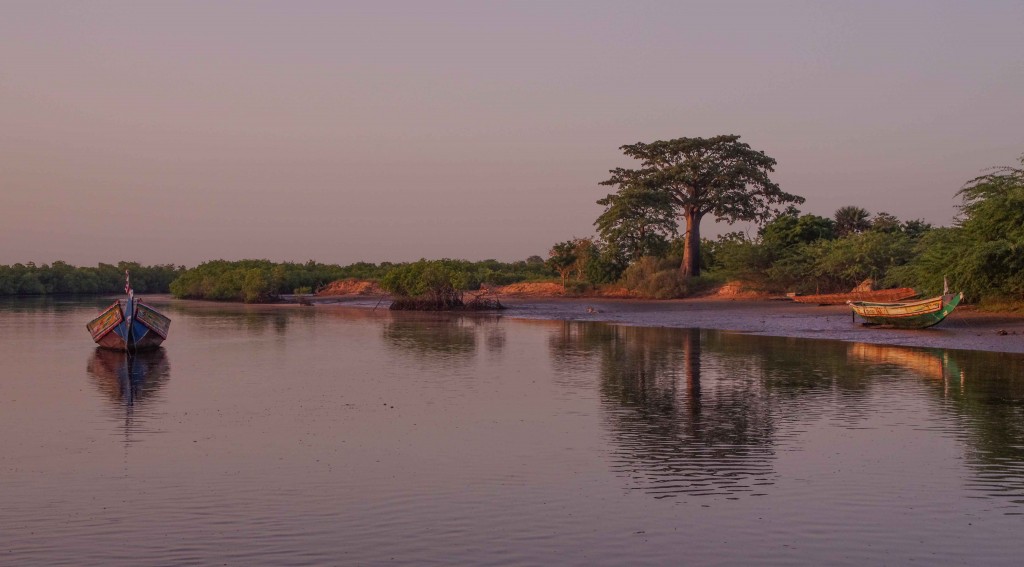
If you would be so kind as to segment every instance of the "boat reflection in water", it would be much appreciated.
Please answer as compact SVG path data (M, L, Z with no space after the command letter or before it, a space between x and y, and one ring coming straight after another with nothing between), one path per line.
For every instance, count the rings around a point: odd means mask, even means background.
M98 389L112 404L112 417L119 422L123 420L127 441L131 441L129 433L143 429L146 416L144 410L148 401L154 399L169 379L170 365L165 350L161 348L133 353L106 349L97 347L87 362L87 372Z
M853 343L849 348L849 358L851 362L880 365L889 365L908 370L921 377L942 382L947 389L952 383L960 388L963 384L964 375L952 354L948 351L941 349L912 348L863 343Z

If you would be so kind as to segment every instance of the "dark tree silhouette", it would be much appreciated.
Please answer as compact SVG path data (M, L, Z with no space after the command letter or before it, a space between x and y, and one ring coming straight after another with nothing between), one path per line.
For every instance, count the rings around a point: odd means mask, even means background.
M710 138L682 138L621 146L621 150L628 156L642 161L639 169L616 168L610 171L611 177L600 184L618 187L618 195L640 188L667 196L674 215L685 223L683 260L680 268L683 276L695 276L700 274L700 222L705 215L712 214L718 220L764 222L774 217L784 204L804 202L804 198L783 192L768 176L776 164L774 159L740 141L738 135L722 135Z

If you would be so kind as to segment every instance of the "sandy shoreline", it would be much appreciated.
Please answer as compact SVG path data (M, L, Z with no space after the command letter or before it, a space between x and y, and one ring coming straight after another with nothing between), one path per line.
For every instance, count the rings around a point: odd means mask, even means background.
M881 329L866 327L851 320L851 312L847 306L814 306L787 301L755 300L694 299L661 301L653 300L587 298L501 298L508 309L501 315L516 318L576 321L593 321L635 326L689 328L704 328L771 336L827 339L878 344L1015 353L1024 353L1024 316L981 312L960 307L938 326L922 330ZM363 297L319 298L313 301L317 304L373 308L379 298Z

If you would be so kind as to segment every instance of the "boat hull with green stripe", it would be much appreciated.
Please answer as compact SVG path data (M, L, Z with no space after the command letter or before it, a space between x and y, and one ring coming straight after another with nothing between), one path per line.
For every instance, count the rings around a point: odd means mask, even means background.
M939 323L955 309L962 299L962 293L954 293L916 301L893 303L878 303L858 301L848 302L854 313L864 319L864 325L884 327L914 329L921 329L933 326Z

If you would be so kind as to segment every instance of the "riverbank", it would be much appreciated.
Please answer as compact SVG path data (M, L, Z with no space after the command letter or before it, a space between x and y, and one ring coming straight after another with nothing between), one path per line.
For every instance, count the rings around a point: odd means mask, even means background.
M508 309L501 312L502 316L526 319L603 322L634 326L689 328L704 328L771 336L828 339L857 342L918 347L1024 353L1024 316L976 311L969 306L960 307L938 326L922 330L881 329L868 327L853 321L848 306L814 306L779 300L709 298L674 300L539 298L502 297L501 301ZM380 298L358 297L316 298L313 303L325 305L331 304L373 308ZM386 299L378 308L387 308Z
M830 339L846 341L908 346L1024 353L1024 316L979 312L970 308L958 309L940 324L929 329L917 330L883 329L868 327L853 321L850 309L846 306L811 306L785 301L747 300L692 299L667 301L557 300L508 301L508 316L568 320L590 320L637 326L668 327L696 327L774 336Z

